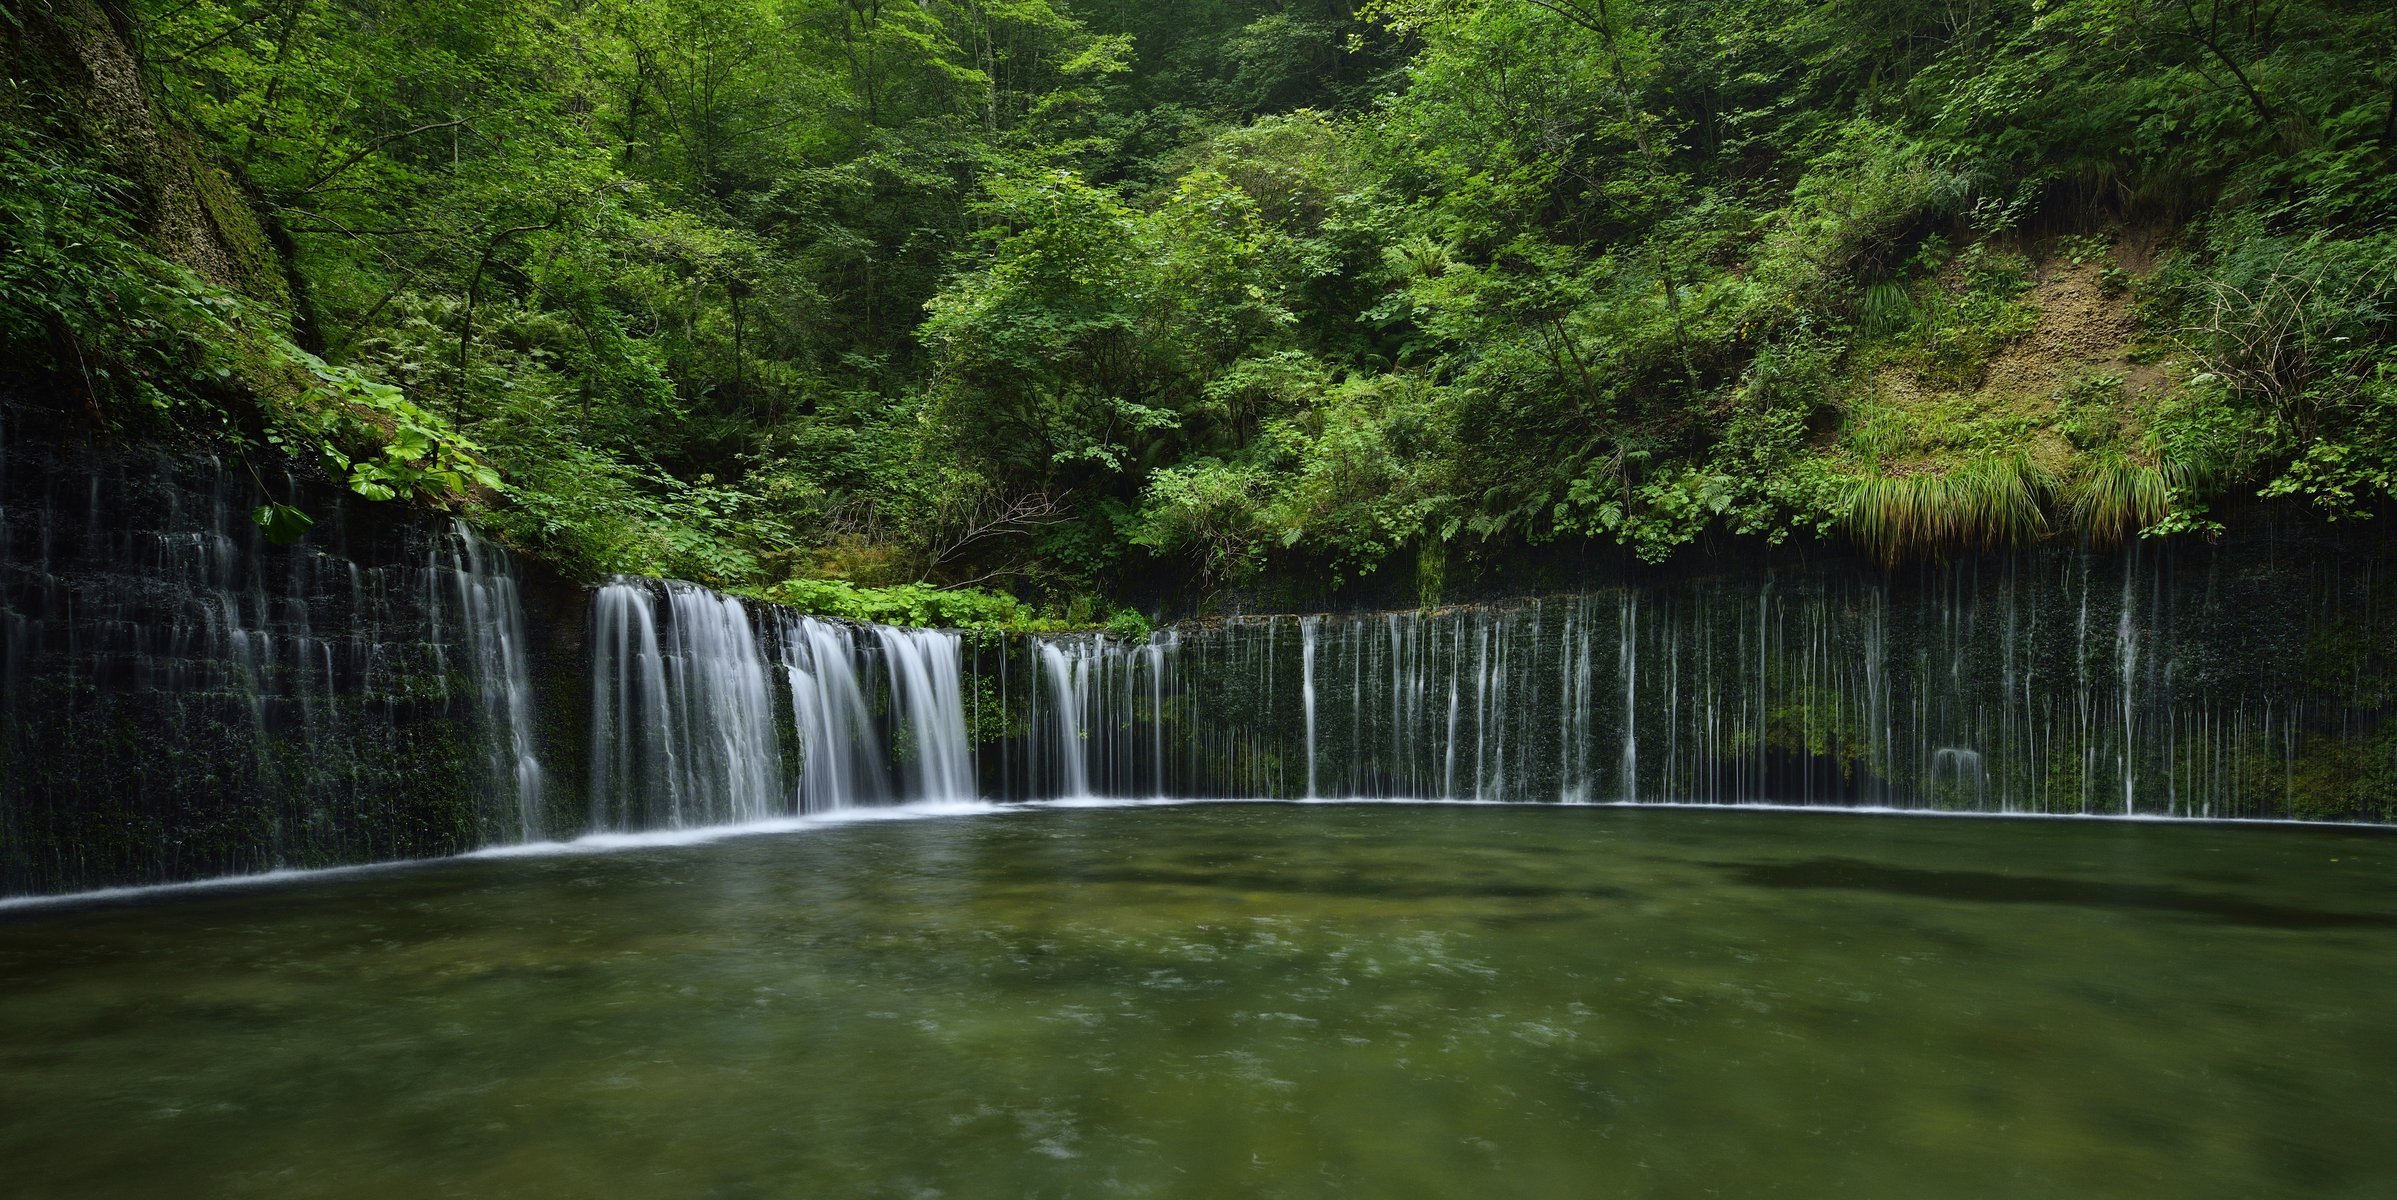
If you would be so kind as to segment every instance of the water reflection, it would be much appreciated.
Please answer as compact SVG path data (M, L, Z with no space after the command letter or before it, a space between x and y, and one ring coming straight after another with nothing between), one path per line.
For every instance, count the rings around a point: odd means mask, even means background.
M0 913L0 1150L13 1196L1039 1196L2142 1195L2385 1194L2397 1164L2379 1133L2397 1041L2384 1016L2397 957L2389 836L2381 833L1593 809L1211 806L1003 813L588 855L468 861L128 904Z

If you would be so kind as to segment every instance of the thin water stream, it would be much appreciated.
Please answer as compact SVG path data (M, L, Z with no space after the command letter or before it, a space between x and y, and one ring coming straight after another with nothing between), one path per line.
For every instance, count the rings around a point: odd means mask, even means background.
M2397 1188L2397 1151L2382 1135L2397 1092L2397 842L2379 830L1522 806L1235 805L1030 811L850 825L689 845L470 860L133 902L0 911L0 1151L11 1197L52 1197L1581 1196L2380 1197Z

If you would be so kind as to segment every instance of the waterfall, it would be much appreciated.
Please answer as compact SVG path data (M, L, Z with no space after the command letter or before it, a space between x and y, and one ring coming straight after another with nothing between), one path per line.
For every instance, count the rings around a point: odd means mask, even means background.
M2137 711L2135 706L2137 665L2139 648L2133 624L2133 598L2137 559L2134 553L2126 556L2123 573L2120 608L2117 621L2116 656L2119 677L2120 727L2122 734L2118 756L2121 784L2121 811L2127 814L2136 812L2135 792L2136 774L2132 761L2132 749L2137 723Z
M1001 773L1001 794L1028 797L1121 797L1178 795L1184 775L1206 787L1221 787L1233 774L1250 780L1242 789L1252 795L1277 795L1279 784L1258 779L1269 763L1279 763L1269 739L1239 724L1216 725L1204 709L1191 706L1195 687L1229 686L1244 689L1244 700L1273 708L1271 677L1285 643L1268 620L1247 626L1253 636L1223 637L1223 629L1162 629L1143 639L1124 640L1097 634L1028 638L1028 658L1042 686L1021 706L1024 770ZM1016 761L1016 755L1002 752L1002 761Z
M592 602L592 721L591 824L598 829L674 828L753 821L788 811L775 709L768 687L768 662L748 610L737 600L691 584L616 578L599 589Z
M1315 661L1320 620L1310 617L1300 620L1302 644L1302 701L1305 736L1306 797L1312 799L1319 795L1317 762Z
M538 839L544 832L544 775L536 744L531 678L526 649L526 625L516 577L505 551L484 543L464 521L452 521L454 543L448 550L446 568L436 558L435 572L446 571L459 604L475 695L479 697L486 749L487 777L500 795L515 806L517 840ZM328 648L327 671L332 670Z
M1886 805L1995 812L2386 819L2397 708L2388 691L2387 534L2256 522L2212 544L2047 547L1883 571L1835 561L1612 582L1583 593L1422 611L1249 615L1180 623L1140 638L965 635L830 621L672 581L616 578L581 598L541 580L463 523L358 502L264 464L22 437L15 410L0 406L0 895L427 856L586 831L684 828L921 800L1136 796ZM303 506L318 522L297 544L274 546L248 517L264 495ZM562 770L544 738L588 733L586 771ZM581 621L583 658L548 632Z
M554 787L543 756L535 679L548 662L530 642L517 563L465 525L363 504L270 463L88 444L55 431L25 438L10 408L0 475L0 894L187 879L230 873L437 855L549 834ZM276 546L249 517L264 498L297 505L316 519L304 538Z
M933 800L972 799L975 787L965 723L959 636L949 631L909 630L877 625L874 629L889 673L894 717L908 746L901 760L910 797Z
M1153 794L1159 797L1166 797L1170 791L1169 761L1165 750L1166 702L1171 666L1179 647L1179 637L1172 631L1166 631L1152 639L1148 647L1151 693L1151 762L1155 779Z
M1104 640L1092 637L1060 641L1042 641L1035 643L1053 707L1050 719L1054 732L1054 748L1060 773L1059 786L1064 796L1078 798L1092 795L1088 719L1092 666L1113 656Z
M2375 630L2371 572L2320 557L2300 576L2185 550L2177 572L2141 565L2152 551L2057 547L1887 575L1851 569L1800 569L1432 611L1256 617L1187 624L1147 643L1092 636L1034 639L1044 692L1023 714L1027 740L1050 765L1008 778L1005 795L1131 795L1163 773L1123 762L1128 753L1173 765L1177 795L1889 805L1999 812L2262 816L2328 811L2304 795L2309 747L2343 744L2389 719L2368 668L2324 665L2315 622Z
M1637 802L1639 795L1637 724L1640 713L1640 697L1638 689L1638 607L1636 594L1627 592L1623 595L1620 622L1620 668L1624 701L1619 720L1622 732L1622 785L1620 798L1625 802Z
M847 627L809 617L785 616L780 633L782 661L793 709L794 730L801 748L801 772L795 800L798 812L810 813L888 801L890 795L885 753L872 711L859 682L857 650Z
M971 799L977 794L975 761L965 713L966 676L958 633L852 625L742 602L694 584L618 577L596 591L591 606L591 829L626 830L729 824L898 801Z

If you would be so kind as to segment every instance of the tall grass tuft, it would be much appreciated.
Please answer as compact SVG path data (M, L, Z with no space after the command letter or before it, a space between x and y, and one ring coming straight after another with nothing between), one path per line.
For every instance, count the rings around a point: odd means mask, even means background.
M1914 325L1919 315L1912 299L1904 285L1896 281L1881 281L1869 285L1863 293L1858 312L1861 323L1868 332L1876 334L1894 333Z
M2071 522L2100 546L2112 546L2163 520L2171 511L2171 488L2165 469L2133 462L2117 452L2098 457L2073 479L2067 490Z
M2013 454L1978 458L1937 473L1870 477L1856 484L1846 503L1842 524L1847 533L1870 552L1891 565L1913 554L1941 554L1950 550L2024 544L2045 536L2048 529L2043 503L2054 487L2049 475L2025 455Z

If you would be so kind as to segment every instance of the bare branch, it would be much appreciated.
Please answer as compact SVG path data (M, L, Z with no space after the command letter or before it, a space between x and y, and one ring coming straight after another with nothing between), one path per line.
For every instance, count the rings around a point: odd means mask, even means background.
M973 545L993 538L1026 534L1037 528L1062 522L1069 516L1066 502L1046 491L1013 494L983 493L970 500L961 512L947 514L954 523L949 534L927 557L926 573L957 558Z
M389 143L431 131L469 125L469 119L460 118L427 124L374 139L310 182L297 190L296 195L304 195L319 188Z

